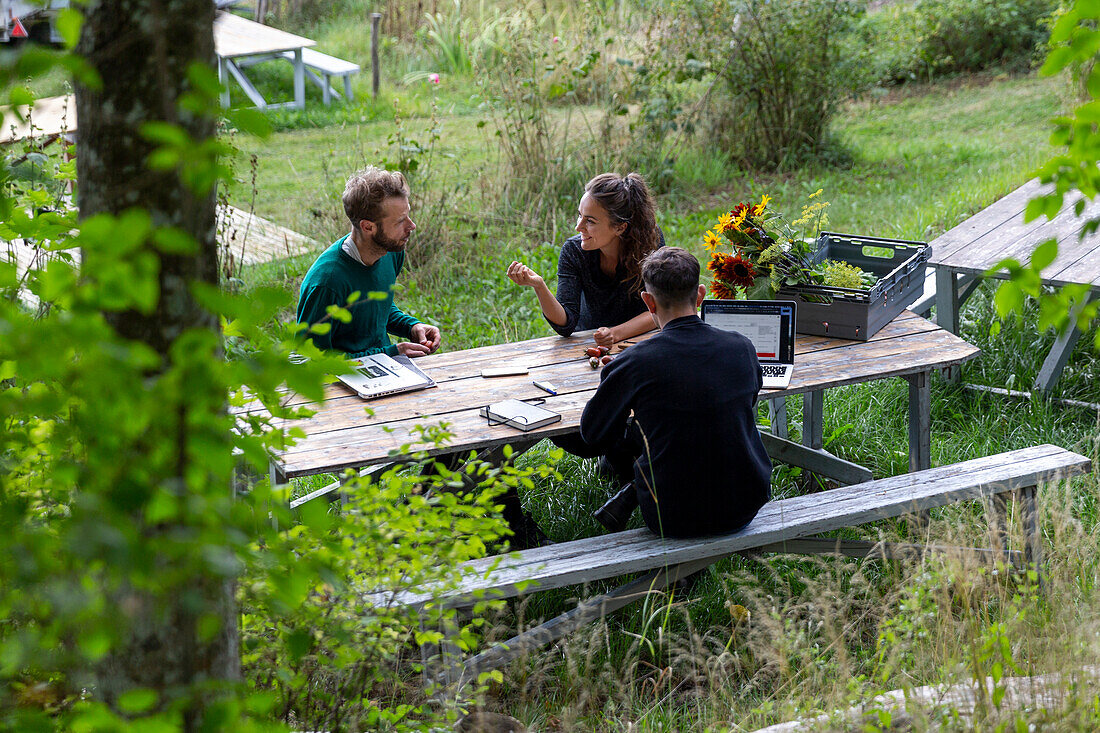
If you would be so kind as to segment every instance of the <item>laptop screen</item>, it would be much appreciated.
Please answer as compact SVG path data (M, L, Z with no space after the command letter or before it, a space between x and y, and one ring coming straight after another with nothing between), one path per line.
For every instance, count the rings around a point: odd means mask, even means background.
M700 317L709 324L722 330L739 332L751 340L761 363L794 363L795 302L788 301L731 300L704 300Z

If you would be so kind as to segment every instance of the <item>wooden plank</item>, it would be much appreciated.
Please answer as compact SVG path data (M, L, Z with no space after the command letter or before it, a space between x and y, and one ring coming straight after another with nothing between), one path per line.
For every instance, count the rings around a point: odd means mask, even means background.
M216 233L223 261L226 253L231 254L235 262L250 265L320 251L323 246L315 240L249 212L227 205L218 205L217 211Z
M1030 256L1035 247L1048 239L1069 240L1076 237L1082 222L1071 216L1060 215L1051 220L1043 218L1024 224L1022 213L1012 220L987 233L973 244L951 256L947 264L956 270L979 273L984 272L1001 260L1011 258L1026 264L1030 261Z
M981 237L1012 220L1024 212L1027 201L1042 191L1052 190L1040 185L1037 179L1032 179L930 242L932 253L929 261L929 265L951 264L955 254L968 248Z
M679 540L660 539L647 530L635 530L529 550L507 558L484 558L463 565L472 576L462 584L462 595L453 596L446 602L451 605L466 605L472 594L490 594L494 597L509 597L536 589L545 590L709 558L723 557L740 551L828 531L1015 490L1090 471L1090 459L1048 444L899 476L767 504L748 527L731 535ZM418 605L430 599L429 593L408 593L398 599L402 605Z
M250 55L280 53L308 47L316 45L316 41L261 24L227 12L217 12L213 29L216 55L225 58L233 58Z
M873 478L869 469L859 465L842 459L822 449L801 445L761 430L760 436L770 457L774 460L799 466L815 474L826 477L847 485L865 482Z
M29 138L71 135L77 131L77 122L75 98L71 95L38 98L32 106L20 106L18 115L8 107L0 107L0 144L6 144Z

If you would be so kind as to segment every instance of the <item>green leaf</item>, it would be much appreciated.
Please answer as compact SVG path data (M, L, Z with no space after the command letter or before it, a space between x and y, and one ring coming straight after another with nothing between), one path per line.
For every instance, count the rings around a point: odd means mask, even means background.
M13 106L26 106L33 105L36 96L26 86L15 86L9 93L10 104Z
M233 127L259 138L264 139L270 136L273 129L271 123L263 113L254 108L241 108L227 112L227 118Z
M995 304L998 315L1002 318L1007 316L1013 312L1022 308L1024 300L1024 294L1016 282L1010 280L1001 283L996 292L995 297Z
M173 227L156 229L153 234L153 240L161 252L173 254L192 254L198 252L198 244L191 235L180 229Z
M297 664L310 651L312 644L312 636L308 631L300 629L295 629L286 635L284 641L292 663Z
M1053 238L1047 240L1038 246L1032 254L1031 258L1030 267L1036 271L1041 271L1052 263L1057 258L1058 252L1058 244L1057 239Z
M111 642L110 636L105 629L98 628L93 628L81 632L77 639L77 643L82 653L91 661L96 661L102 658L110 650Z
M192 144L191 136L179 125L162 121L150 121L141 125L141 135L150 142L179 147L186 147Z
M146 712L156 705L159 698L158 693L154 690L146 688L138 688L128 690L120 694L118 698L118 707L123 713L136 714Z
M62 39L64 44L67 49L72 50L77 44L83 23L83 16L80 12L73 8L64 8L58 12L54 19L54 25Z
M58 63L60 53L32 44L25 46L16 61L14 72L17 78L25 79L40 77Z

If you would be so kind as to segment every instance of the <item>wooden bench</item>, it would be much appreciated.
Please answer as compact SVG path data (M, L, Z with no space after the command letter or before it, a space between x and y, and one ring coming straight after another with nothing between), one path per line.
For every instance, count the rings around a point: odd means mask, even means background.
M326 106L331 103L332 95L341 96L332 85L332 77L343 77L344 97L349 101L353 99L351 84L351 76L360 72L360 65L307 48L303 48L301 52L306 76L321 88L323 96L323 102ZM293 62L293 52L284 52L283 57Z
M492 647L463 662L455 647L447 642L424 646L425 684L460 685L475 678L480 672L499 667L531 650L561 638L576 629L737 552L790 552L857 556L906 557L932 548L917 545L890 545L813 537L823 532L916 513L962 501L982 499L992 510L997 549L979 550L990 558L1006 556L1002 541L1007 531L1007 497L1021 498L1027 543L1024 558L1039 567L1040 541L1035 490L1040 484L1091 471L1090 459L1049 444L807 495L767 503L748 527L734 534L691 539L662 539L643 529L592 537L464 563L468 574L458 588L436 591L407 591L371 594L370 601L376 605L419 608L424 629L432 627L430 610L439 606L468 610L484 599L504 598L636 573L646 573L608 593L589 598L562 615ZM445 640L449 630L441 627Z

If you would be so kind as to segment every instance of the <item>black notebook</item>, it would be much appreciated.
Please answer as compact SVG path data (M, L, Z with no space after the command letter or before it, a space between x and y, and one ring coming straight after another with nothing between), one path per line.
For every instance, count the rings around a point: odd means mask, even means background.
M480 409L480 414L492 423L506 424L512 427L526 432L561 420L561 415L545 408L518 400L512 399L488 405Z

